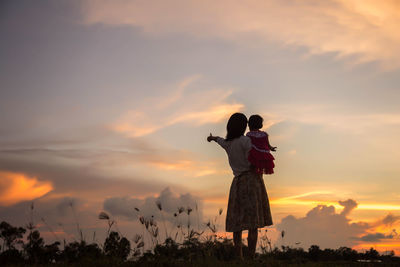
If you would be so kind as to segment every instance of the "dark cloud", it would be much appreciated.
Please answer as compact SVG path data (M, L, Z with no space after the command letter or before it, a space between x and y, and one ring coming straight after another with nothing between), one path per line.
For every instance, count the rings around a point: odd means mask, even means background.
M97 134L90 130L86 132L64 133L57 137L53 135L32 135L32 138L23 138L12 140L0 140L0 171L23 173L31 177L35 177L40 181L50 181L54 189L43 197L34 200L35 205L34 214L35 222L39 224L41 232L49 232L49 226L56 231L66 233L62 236L69 240L78 238L76 226L77 220L85 235L89 235L96 231L96 235L100 241L106 232L104 222L98 219L98 214L103 208L103 202L106 209L119 216L118 223L119 230L127 235L137 232L139 226L134 223L127 212L129 208L135 204L148 215L156 212L153 198L148 198L144 201L140 201L140 197L152 195L154 196L168 186L172 186L179 192L187 192L183 186L163 181L157 177L143 177L143 174L137 174L133 171L131 175L127 172L119 172L120 167L135 165L140 166L149 161L162 161L166 159L170 162L187 157L186 152L168 150L154 146L142 138L128 139L101 128ZM0 208L0 218L16 225L24 226L30 221L30 200L10 206ZM165 210L170 210L171 203L190 205L195 198L188 194L177 196L173 194L167 194L168 189L159 195ZM131 196L141 203L132 202ZM180 198L180 202L175 201L174 197ZM166 212L166 220L171 219ZM51 240L54 235L47 234ZM104 201L108 195L110 200ZM108 169L106 174L103 169ZM46 223L42 222L42 217ZM169 157L173 154L174 158ZM201 217L201 208L199 212Z
M0 151L0 170L15 172L21 172L45 181L51 181L53 185L54 189L53 193L81 194L82 197L89 198L97 197L103 199L107 195L132 195L155 194L168 185L154 177L152 179L146 178L136 175L130 176L118 174L118 168L119 164L136 163L135 159L138 155L131 155L132 153L109 150L58 149L50 149L38 148L36 149L26 149L4 150ZM102 173L101 168L108 166L116 170L115 174L110 172L106 174ZM173 186L177 188L181 188L178 184Z
M193 210L192 215L202 223L203 217L203 203L201 199L189 193L183 194L177 194L172 192L170 188L166 188L160 192L158 196L153 196L142 199L123 197L117 197L107 198L104 202L104 209L115 216L122 216L131 220L137 219L138 214L148 217L154 216L155 218L160 219L160 212L157 203L160 205L165 219L171 222L175 222L174 213L177 213L179 207L190 208ZM140 211L136 213L135 208L138 208Z
M341 213L342 215L347 216L352 210L356 208L358 204L353 200L351 199L349 199L345 201L339 201L339 204L343 206L344 208Z
M89 199L85 199L73 197L59 197L48 195L34 201L33 210L31 209L32 201L21 202L15 205L7 207L0 207L0 221L7 221L13 225L26 227L31 220L48 243L56 240L61 241L64 239L68 242L80 239L80 230L82 231L84 239L89 242L92 242L93 238L98 242L103 243L107 230L107 226L105 222L98 219L98 215L102 208L102 201L94 202ZM126 224L122 221L118 221L118 229L124 236L131 237L136 233L138 233L140 228L134 223Z
M393 233L389 234L379 233L375 233L371 234L367 234L360 237L361 242L362 241L369 242L378 242L383 240L384 239L393 239L395 235Z
M68 134L64 133L58 137L52 136L43 136L38 139L9 141L0 140L0 169L11 169L17 171L26 165L56 165L60 167L79 166L94 170L99 166L103 167L106 166L114 167L118 164L120 165L141 166L145 164L152 167L157 166L180 164L183 161L192 161L195 157L193 154L185 150L174 149L156 146L143 138L127 138L103 128L86 129L88 132L83 132Z
M76 198L69 197L65 197L61 199L60 199L57 204L56 207L57 210L60 214L65 215L70 208L73 209L77 207L79 203L79 200Z
M382 222L384 225L391 226L395 223L400 220L400 216L396 216L390 213L382 219Z
M321 248L333 248L343 246L349 246L353 245L354 241L353 237L366 233L364 232L371 227L370 224L363 222L352 223L347 216L356 206L357 204L354 200L348 199L350 200L338 202L345 207L341 213L336 213L334 206L319 205L308 212L305 217L299 218L290 215L282 219L282 221L277 225L277 229L281 231L284 230L286 233L284 241L287 246L299 242L306 248L314 244L318 244Z
M54 240L54 236L51 232L50 228L59 233L60 238L68 240L78 239L77 228L77 222L86 236L92 236L95 231L98 240L102 240L106 232L104 222L98 220L98 214L103 208L103 202L106 196L134 196L155 195L168 185L155 177L151 178L145 178L135 175L130 176L113 173L104 174L99 170L106 165L118 169L118 165L113 166L115 162L119 163L122 158L130 153L117 152L110 150L57 149L35 148L27 148L25 149L3 149L0 153L0 170L27 174L30 177L35 177L40 181L50 181L55 189L44 196L34 200L34 207L33 215L35 223L39 225L39 230L50 240ZM5 220L14 225L25 226L31 220L30 201L24 201L8 207L0 207L0 220ZM119 229L126 235L137 232L135 226L132 222L126 227L123 221L118 224ZM146 145L141 145L139 150L146 150ZM135 147L135 143L131 143L131 148ZM183 190L178 184L177 190Z
M37 221L43 217L55 222L59 219L63 219L65 216L69 216L72 209L78 211L83 209L83 205L86 204L86 201L82 199L74 197L58 197L47 195L46 196L36 199L33 201L24 201L14 205L6 207L1 207L0 212L1 217L15 224L26 224L30 218L32 212ZM33 204L33 210L31 210L32 202Z
M180 222L187 222L188 217L186 213L182 213L178 218L173 217L173 213L178 211L178 207L191 207L193 210L190 218L197 228L197 222L201 223L203 219L203 205L201 200L189 193L181 194L174 193L167 187L158 194L144 199L124 197L113 197L95 201L89 198L83 198L67 196L59 196L48 194L33 201L26 201L7 207L0 207L0 221L4 220L16 226L25 226L32 220L48 243L56 240L61 241L65 238L67 241L80 240L78 228L82 230L85 240L91 242L94 235L97 242L103 242L107 231L107 223L97 218L100 211L104 210L112 215L112 219L117 222L112 228L119 231L125 236L129 238L133 237L137 233L142 233L142 229L137 219L138 214L150 217L152 214L159 223L161 219L160 212L157 207L156 202L161 203L164 218L168 229L170 229L171 223ZM140 209L139 213L134 210L135 207ZM160 235L164 235L163 231Z

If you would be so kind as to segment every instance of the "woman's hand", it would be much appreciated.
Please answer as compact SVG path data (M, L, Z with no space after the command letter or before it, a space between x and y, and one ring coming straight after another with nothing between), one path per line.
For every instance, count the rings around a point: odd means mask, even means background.
M214 141L216 141L217 136L216 138L216 136L212 136L211 132L210 134L207 138L208 143L209 142Z
M277 147L270 146L270 150L275 152L277 148Z

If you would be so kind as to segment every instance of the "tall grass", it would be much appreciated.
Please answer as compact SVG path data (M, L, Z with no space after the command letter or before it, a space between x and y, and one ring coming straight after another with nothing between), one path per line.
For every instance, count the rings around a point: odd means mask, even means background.
M194 264L196 266L222 266L227 266L222 262L231 261L236 257L232 239L220 234L219 230L220 222L223 212L221 207L214 216L206 222L201 222L196 203L194 210L190 206L184 207L177 207L175 212L169 214L164 210L161 202L155 203L160 213L160 217L157 221L154 215L144 216L138 207L133 207L137 220L142 229L142 233L135 233L129 240L122 236L117 226L117 221L103 210L98 215L98 219L106 222L106 231L107 237L103 245L96 242L96 231L93 232L92 243L87 243L78 220L78 214L74 211L75 226L80 240L69 243L64 239L64 250L58 250L59 241L49 245L45 245L38 231L34 219L34 203L30 208L30 220L27 226L29 232L27 244L22 244L22 252L16 251L10 244L5 252L5 243L12 244L12 230L8 238L4 229L14 229L5 222L1 223L0 238L4 240L0 255L0 263L7 262L18 265L61 263L78 265L105 266L113 266L125 264L128 256L130 266L185 266ZM312 245L308 252L299 247L295 248L285 245L284 239L286 232L281 230L280 236L282 244L282 249L275 247L269 235L268 229L259 229L259 243L260 253L256 261L247 261L245 266L267 266L285 266L289 264L303 264L311 261L315 262L326 261L367 261L376 263L380 261L388 262L390 266L400 266L400 259L395 257L393 253L381 255L374 249L359 253L352 249L344 247L336 250L329 249L321 250L318 246ZM41 218L44 224L58 241L59 238L45 219ZM160 236L160 224L164 227L165 236ZM246 254L247 247L243 246ZM238 266L244 265L243 261ZM197 212L195 217L193 211Z

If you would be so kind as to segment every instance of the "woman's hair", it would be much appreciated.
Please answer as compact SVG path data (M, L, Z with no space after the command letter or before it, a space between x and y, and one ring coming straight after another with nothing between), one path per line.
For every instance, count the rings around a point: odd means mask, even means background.
M229 119L227 125L227 133L226 140L229 141L244 135L245 132L247 127L247 118L244 114L240 113L234 113Z
M262 128L263 126L263 118L261 116L257 115L251 115L248 122L249 128L251 130L257 130Z

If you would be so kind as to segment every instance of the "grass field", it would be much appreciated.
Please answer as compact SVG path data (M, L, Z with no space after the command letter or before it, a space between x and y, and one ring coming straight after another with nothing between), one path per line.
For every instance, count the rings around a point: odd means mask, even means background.
M176 218L183 216L184 223L175 223L172 229L167 229L163 214L163 209L161 203L156 203L161 215L161 221L155 221L154 216L148 217L141 216L139 209L133 208L137 213L138 221L142 227L142 233L129 238L122 235L115 226L115 222L106 212L101 212L97 218L106 221L107 237L102 244L85 240L82 231L77 223L79 236L75 242L57 241L47 245L33 222L29 222L26 228L13 226L4 221L0 223L0 238L2 242L0 246L0 266L143 266L288 266L400 266L400 258L391 253L382 255L372 248L363 252L359 252L351 248L345 247L334 249L321 249L316 244L306 250L302 248L287 246L277 247L273 246L266 230L259 232L258 252L254 259L247 258L247 247L243 244L244 259L237 259L232 240L226 237L217 236L217 222L222 213L221 209L215 218L205 223L201 231L193 229L190 218L193 211L190 207L178 207L177 212L172 215ZM165 231L167 237L162 240L159 231ZM284 237L284 231L280 236ZM32 204L31 213L34 209Z

